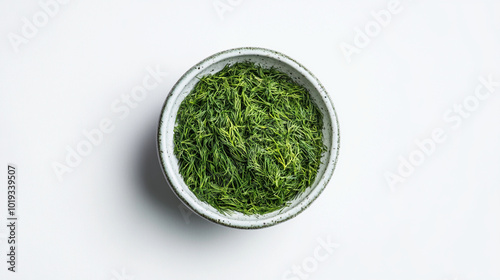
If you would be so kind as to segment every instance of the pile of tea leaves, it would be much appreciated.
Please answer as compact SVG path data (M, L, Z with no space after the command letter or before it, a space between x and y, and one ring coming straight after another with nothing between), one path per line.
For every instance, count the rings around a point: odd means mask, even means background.
M273 68L267 69L250 62L243 62L230 65L226 65L220 72L202 77L181 104L176 119L176 126L174 130L174 153L178 160L180 173L192 192L202 201L206 202L222 213L236 211L247 215L268 213L282 208L299 195L314 182L320 162L321 155L325 148L322 141L322 113L311 100L308 91L285 74Z

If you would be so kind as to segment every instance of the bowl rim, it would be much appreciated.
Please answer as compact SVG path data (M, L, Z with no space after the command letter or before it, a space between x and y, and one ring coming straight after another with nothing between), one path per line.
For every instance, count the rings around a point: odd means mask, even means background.
M241 47L226 50L216 53L204 59L193 66L182 75L170 90L162 107L158 122L157 135L157 153L161 168L168 184L174 193L182 202L187 207L200 216L212 222L229 227L243 229L257 229L272 226L288 220L296 216L301 213L312 204L323 191L332 177L338 160L340 145L339 123L336 111L330 96L317 78L309 70L299 63L285 54L269 49L258 47ZM197 197L195 201L185 194L181 186L178 186L172 178L164 158L167 151L163 151L162 146L163 139L161 131L163 126L163 121L166 115L166 110L171 103L175 102L174 93L183 89L178 87L192 80L192 76L201 71L206 67L210 66L223 60L243 55L258 55L279 61L286 64L294 69L310 81L323 98L326 106L328 115L331 119L332 137L332 145L328 159L327 166L318 183L302 201L287 211L274 216L259 220L236 220L224 215L220 213L215 214L205 209Z

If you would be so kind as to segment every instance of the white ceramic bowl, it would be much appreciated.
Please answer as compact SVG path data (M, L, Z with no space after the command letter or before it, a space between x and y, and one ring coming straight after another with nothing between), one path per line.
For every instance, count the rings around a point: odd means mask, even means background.
M179 79L170 92L164 104L161 114L158 131L158 147L160 162L167 180L175 194L191 209L196 213L205 218L216 223L231 227L249 229L267 227L287 220L296 216L311 204L320 194L326 186L332 175L337 161L339 146L339 133L338 122L334 107L327 93L316 77L304 67L286 55L271 50L260 48L237 48L218 53L207 58L191 68ZM314 103L318 106L323 115L323 142L327 148L322 157L320 166L314 183L286 207L280 210L263 215L245 215L241 213L223 214L208 204L199 200L191 191L185 183L179 172L178 161L173 152L174 144L174 128L179 107L184 98L190 93L200 77L218 72L226 65L245 61L250 61L267 68L273 67L285 73L308 90Z

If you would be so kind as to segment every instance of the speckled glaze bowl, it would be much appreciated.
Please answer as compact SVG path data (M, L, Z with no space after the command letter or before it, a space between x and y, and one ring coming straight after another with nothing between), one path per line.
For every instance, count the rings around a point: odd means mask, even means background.
M160 116L157 139L159 157L162 169L173 191L185 205L201 216L213 222L230 227L249 229L256 229L271 226L293 218L309 206L320 194L324 190L332 175L337 161L339 148L339 133L338 122L335 110L327 92L315 76L303 66L287 56L278 52L261 48L237 48L218 53L207 58L191 68L179 79L170 92L165 102ZM179 172L178 161L173 152L174 148L174 128L179 107L184 98L189 94L198 81L198 77L218 72L226 65L245 61L250 61L267 68L273 67L285 73L308 90L314 103L318 106L323 115L323 141L327 149L322 158L315 182L303 193L295 199L285 208L263 215L245 215L241 213L222 214L210 205L198 199L185 183Z

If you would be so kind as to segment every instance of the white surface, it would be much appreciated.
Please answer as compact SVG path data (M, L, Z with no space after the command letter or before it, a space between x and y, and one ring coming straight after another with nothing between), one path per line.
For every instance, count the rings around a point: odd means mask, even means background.
M284 279L301 279L288 272L295 265L306 265L308 279L399 280L500 279L500 125L500 87L456 128L442 116L476 90L479 77L493 74L500 81L500 1L401 1L402 10L348 63L339 47L343 41L352 45L356 27L363 28L372 18L371 12L386 9L389 1L230 1L236 6L219 18L212 1L68 1L16 54L9 40L9 33L21 34L24 16L30 19L41 10L37 1L0 1L0 143L0 240L0 260L4 259L6 246L6 163L16 163L19 170L19 228L18 273L10 273L4 260L0 266L0 279ZM165 185L155 153L155 129L163 101L176 80L190 67L212 53L239 46L255 46L273 49L291 56L314 73L330 93L340 120L341 145L339 162L329 186L310 208L294 219L266 230L245 231L221 227L179 210L179 202ZM415 171L391 192L383 174L397 171L400 156L406 157L416 149L415 140L429 137L435 128L442 128L447 138ZM53 162L65 163L67 145L73 149L86 138L81 131L94 129L107 117L115 127L71 173L65 173L60 182L53 170ZM157 65L169 75L126 115L110 105L123 106L120 95L130 93ZM320 246L329 237L340 246L329 252Z

